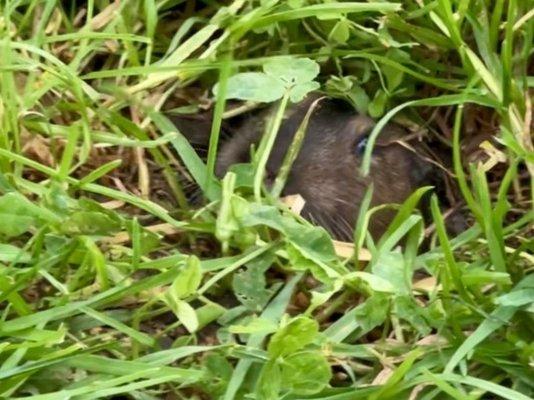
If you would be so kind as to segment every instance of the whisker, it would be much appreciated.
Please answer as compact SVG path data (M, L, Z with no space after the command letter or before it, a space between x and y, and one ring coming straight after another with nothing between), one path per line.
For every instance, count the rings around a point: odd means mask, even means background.
M341 225L342 233L340 239L343 239L347 241L350 241L352 237L354 228L351 225L342 215L337 215L338 219Z
M331 200L335 201L333 202L339 203L343 205L352 206L353 204L354 203L350 202L347 200L339 198L335 198Z

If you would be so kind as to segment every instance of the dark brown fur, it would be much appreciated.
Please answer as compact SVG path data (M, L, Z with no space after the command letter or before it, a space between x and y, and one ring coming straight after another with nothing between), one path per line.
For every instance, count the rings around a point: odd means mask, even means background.
M432 170L431 165L397 142L406 134L403 129L393 124L386 126L380 134L372 155L371 171L368 177L362 177L359 171L362 156L356 149L362 137L369 134L375 123L370 119L357 114L344 103L330 99L320 101L309 122L304 142L288 178L283 195L300 194L306 202L302 215L309 220L326 228L335 238L350 241L362 198L370 181L374 184L373 206L388 203L402 203L415 189L428 183ZM220 149L216 169L217 176L222 177L230 165L249 161L251 145L258 143L264 130L264 118L254 117L247 120ZM307 100L290 110L281 127L267 166L267 176L272 177L278 173L287 150L305 114L315 97L311 96ZM382 210L374 215L370 222L369 230L375 239L384 232L395 213L391 210Z

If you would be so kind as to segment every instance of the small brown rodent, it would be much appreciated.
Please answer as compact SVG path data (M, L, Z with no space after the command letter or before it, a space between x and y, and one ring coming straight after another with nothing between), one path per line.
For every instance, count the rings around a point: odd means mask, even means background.
M443 186L443 177L440 171L425 158L419 154L421 150L417 144L409 143L414 152L398 142L406 138L406 130L395 124L389 124L380 133L373 149L370 174L366 177L361 176L360 167L368 136L375 124L370 118L357 114L351 106L344 101L328 98L319 101L310 118L303 144L290 172L282 195L299 194L307 201L301 215L310 221L327 229L335 239L351 241L360 205L369 183L373 182L374 188L371 206L392 203L401 203L419 187L427 185ZM232 164L250 162L251 145L257 146L263 134L266 120L271 114L271 109L246 115L237 127L234 121L224 126L223 139L217 156L216 175L221 179ZM320 96L313 94L297 105L289 108L281 126L267 165L266 180L271 180L277 175L293 137L311 105ZM174 123L194 146L207 146L211 124L211 116L206 113L172 118ZM383 209L373 214L368 228L375 241L382 235L396 213L391 209Z
M387 125L379 135L372 154L371 170L369 176L362 177L359 170L368 135L375 124L370 118L359 115L347 103L332 99L322 99L310 118L303 144L289 175L282 195L299 194L307 201L301 215L312 222L325 227L336 239L351 240L359 208L368 184L373 181L374 189L371 206L388 203L401 203L416 189L429 183L433 169L432 165L397 142L407 134L401 127L393 124ZM215 173L221 178L231 164L249 162L251 145L257 145L264 130L261 115L246 120L220 148ZM289 110L281 126L266 168L266 179L271 179L277 175L287 150L308 109L317 96L310 96L306 100ZM369 225L370 234L376 239L383 233L395 214L393 210L384 209L374 214Z

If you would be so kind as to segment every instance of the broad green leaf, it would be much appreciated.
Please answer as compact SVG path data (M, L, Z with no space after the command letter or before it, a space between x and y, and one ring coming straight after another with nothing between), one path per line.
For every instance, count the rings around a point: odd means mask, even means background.
M220 398L224 391L231 377L233 370L232 364L223 355L215 353L209 353L203 359L203 364L207 371L208 375L205 380L205 384L203 384L203 389L213 398Z
M273 290L266 289L266 280L264 275L267 270L274 262L274 257L272 253L266 253L266 255L258 258L248 263L245 270L241 270L234 274L232 285L236 296L240 302L250 310L254 312L261 311L267 303L273 294Z
M406 43L395 40L388 30L387 27L383 26L377 30L379 40L382 45L387 48L399 48L401 47L417 45L418 44L413 42L411 43Z
M17 192L10 192L0 197L0 221L3 221L0 225L0 233L9 237L16 236L28 231L32 227L44 222L54 222L59 219L51 212L32 203L25 197Z
M60 224L60 228L61 232L73 235L110 235L120 230L121 226L116 220L109 218L109 216L100 212L86 211L76 211Z
M327 303L328 300L336 293L340 291L343 287L343 283L341 279L337 279L339 280L334 281L332 286L333 286L332 290L322 291L311 291L311 299L310 304L307 310L306 309L306 314L309 315L318 307Z
M202 276L200 262L196 256L192 255L187 260L184 268L180 272L172 284L169 290L172 292L172 296L178 299L184 299L194 294L198 288L200 284Z
M235 173L236 177L235 187L237 188L246 187L251 188L253 187L254 173L253 165L249 163L240 163L236 164L230 165L229 172Z
M285 83L287 89L293 86L293 85L306 83L312 81L319 73L320 69L318 64L314 61L308 58L280 57L270 59L263 67L265 73L270 76L278 79Z
M227 82L226 95L226 99L235 99L269 103L281 99L286 90L282 81L276 77L268 75L264 73L256 72L247 72L237 74L229 78ZM215 96L218 91L218 84L213 88Z
M290 91L290 99L293 103L297 103L303 100L307 94L311 92L320 88L320 83L313 81L309 82L306 82L293 86Z
M239 234L241 229L240 220L243 214L246 215L248 212L248 204L245 200L234 194L236 176L231 172L227 173L222 182L222 198L220 202L219 212L217 216L215 228L215 236L222 244L223 250L225 253L228 249L230 240L235 234Z
M44 193L43 200L43 206L61 215L67 215L73 211L81 208L85 209L84 201L90 201L90 200L83 198L77 201L72 198L67 192L65 188L58 183L52 182L51 187ZM86 211L102 211L95 207L94 210L91 206ZM97 203L93 201L93 203Z
M352 76L340 76L342 77L335 76L331 76L328 80L325 85L329 92L338 93L336 92L343 93L349 91L353 86L353 81L357 81L357 78Z
M397 317L406 321L412 325L422 336L428 335L431 332L425 317L426 309L425 308L418 306L412 298L408 296L396 296L393 301L393 312Z
M374 118L379 117L383 115L385 110L386 104L389 98L387 93L380 89L375 93L375 97L373 99L369 104L368 109L369 115Z
M208 369L208 370L221 379L227 380L231 377L232 371L232 366L225 357L224 357L219 354L213 353L207 355L204 360L204 363Z
M29 263L31 260L31 254L15 246L7 244L0 244L0 262L11 263L11 262L24 263Z
M286 356L281 364L282 387L298 395L312 395L321 391L327 386L332 376L330 365L324 356L319 352L307 351L309 352L300 352Z
M288 281L280 292L271 301L262 313L260 317L277 322L281 318L290 301L296 285L302 278L302 274L297 274ZM223 398L225 400L234 400L238 391L241 387L249 370L250 370L253 364L251 360L241 359L234 370L232 377ZM267 334L259 333L253 335L248 339L247 344L248 347L259 347L263 342Z
M387 83L387 87L390 92L392 92L403 82L404 73L391 66L385 65L382 68L382 73L385 75Z
M271 321L265 319L259 318L253 318L248 324L244 325L233 325L229 327L229 332L233 333L244 334L249 334L262 333L267 334L275 332L277 330L278 326Z
M282 215L276 207L261 205L253 203L249 205L251 212L243 216L242 220L243 226L251 226L264 225L284 233L287 239L287 243L286 247L291 263L291 267L302 271L310 269L318 279L326 282L330 278L339 276L341 269L331 240L326 231L322 228L298 223L291 217L286 215Z
M289 266L292 270L306 272L310 272L314 278L321 282L325 283L329 283L332 279L322 266L307 257L305 257L301 251L291 243L287 243L285 248L289 262Z
M345 275L343 279L353 285L363 285L372 291L388 293L394 293L398 290L389 280L377 275L362 271L357 271Z
M369 97L363 88L357 83L361 80L353 76L349 76L337 77L333 76L327 81L326 86L328 92L337 97L340 96L344 98L352 104L360 114L367 114L368 107L370 101Z
M313 260L315 259L322 262L330 262L337 259L332 242L324 228L297 223L291 216L282 215L276 207L256 204L250 204L250 213L243 215L242 222L244 226L254 226L263 225L268 226L283 233L287 236L289 242L301 251L304 256Z
M256 395L258 400L276 400L280 398L279 395L282 383L282 378L279 364L274 360L269 360L263 367L260 374L257 385L256 390Z
M253 203L250 206L250 212L242 216L242 225L250 227L264 225L281 232L285 232L285 219L277 208L273 206L264 205Z
M328 38L340 44L346 44L346 43L350 36L350 26L346 18L341 18L334 26L330 32Z
M348 91L347 95L355 107L357 111L361 114L367 114L369 106L370 101L369 97L366 92L362 87L358 85L354 85L350 91Z
M385 322L390 310L390 297L382 293L373 293L366 301L355 308L354 312L356 320L359 324L364 334L368 332L376 327L381 325Z
M175 302L175 307L174 311L176 315L180 321L190 333L194 333L199 328L199 323L197 315L194 309L187 302L180 300Z
M315 340L319 331L318 323L314 320L304 316L300 316L293 319L288 323L282 327L272 336L268 346L268 353L272 358L280 356L284 356L295 352L301 349Z
M216 303L208 303L198 307L195 311L197 316L198 324L198 330L203 328L209 324L219 319L227 310L222 306Z
M372 270L373 274L389 282L394 289L396 293L403 294L408 294L411 290L411 285L410 281L412 273L410 269L410 266L406 265L403 254L399 251L383 251L377 255L377 259L372 263Z
M309 259L327 263L337 260L337 257L330 237L326 231L320 227L299 224L292 219L287 218L283 220L284 227L283 231L287 236L288 240L297 248L301 251L303 255Z

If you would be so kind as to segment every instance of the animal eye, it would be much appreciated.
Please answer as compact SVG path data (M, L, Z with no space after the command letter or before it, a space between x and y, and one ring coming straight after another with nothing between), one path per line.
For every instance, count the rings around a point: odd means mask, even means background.
M358 138L355 144L355 151L358 156L362 156L365 151L368 141L368 136L364 136L359 138Z

